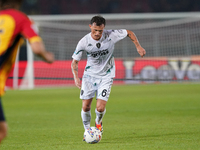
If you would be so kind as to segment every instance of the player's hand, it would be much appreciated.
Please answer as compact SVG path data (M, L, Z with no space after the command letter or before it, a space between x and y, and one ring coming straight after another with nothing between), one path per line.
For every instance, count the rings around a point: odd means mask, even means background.
M53 63L54 61L54 54L50 52L46 52L45 56L46 58L46 62L49 63Z
M74 81L75 81L75 85L80 89L81 89L81 83L79 78L75 78Z
M141 57L145 56L146 52L145 49L140 46L136 48L138 49L137 50Z

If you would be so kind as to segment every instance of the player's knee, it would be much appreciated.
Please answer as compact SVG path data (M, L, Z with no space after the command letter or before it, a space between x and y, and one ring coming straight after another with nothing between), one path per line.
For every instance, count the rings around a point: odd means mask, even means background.
M83 100L82 103L82 107L83 111L86 111L84 112L90 111L91 107L92 98L88 100Z
M105 108L104 106L97 106L97 108L96 108L98 112L104 112Z
M86 105L82 107L82 108L84 112L90 111L91 107L90 105Z
M96 108L98 112L104 112L106 105L106 101L100 100L102 101L98 101L96 105Z

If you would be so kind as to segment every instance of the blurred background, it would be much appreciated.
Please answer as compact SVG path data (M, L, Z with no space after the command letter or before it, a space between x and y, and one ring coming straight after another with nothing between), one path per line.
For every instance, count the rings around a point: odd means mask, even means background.
M200 11L200 1L198 0L50 0L52 1L46 0L24 0L23 6L22 7L22 11L23 11L29 15L55 14L83 14L81 13L88 14L110 13L134 13L141 12L139 13L152 12L191 12Z
M49 0L24 0L21 10L27 14L34 21L39 33L43 40L47 49L55 54L55 61L51 66L41 61L41 59L34 55L27 44L22 45L14 70L10 75L7 86L14 88L26 88L62 86L74 85L73 76L71 69L72 56L78 42L82 37L90 32L89 23L94 14L99 14L106 18L106 29L127 29L133 31L139 39L140 43L147 51L145 57L141 59L138 54L134 44L127 38L116 43L114 52L116 68L116 77L114 83L120 84L139 83L176 82L189 81L200 82L200 0ZM85 68L87 56L84 51L79 67L79 77L81 77Z

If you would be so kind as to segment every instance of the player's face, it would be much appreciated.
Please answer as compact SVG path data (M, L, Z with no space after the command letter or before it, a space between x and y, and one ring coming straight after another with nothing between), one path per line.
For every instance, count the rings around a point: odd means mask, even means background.
M103 31L105 27L105 25L103 24L99 26L96 25L96 23L91 24L93 25L90 24L89 26L91 30L91 35L94 40L99 40L102 36Z

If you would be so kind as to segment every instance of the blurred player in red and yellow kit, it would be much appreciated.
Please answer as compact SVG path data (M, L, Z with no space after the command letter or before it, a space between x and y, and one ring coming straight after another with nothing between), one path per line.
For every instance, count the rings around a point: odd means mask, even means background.
M46 50L41 38L38 35L35 31L34 31L32 22L29 19L26 14L23 13L19 11L20 6L22 2L22 0L0 0L0 142L6 137L7 133L7 124L5 120L4 114L1 102L1 98L3 95L6 81L15 61L17 53L19 46L24 42L23 38L28 39L33 52L37 55L41 57L45 61L48 63L52 63L54 60L54 55Z

